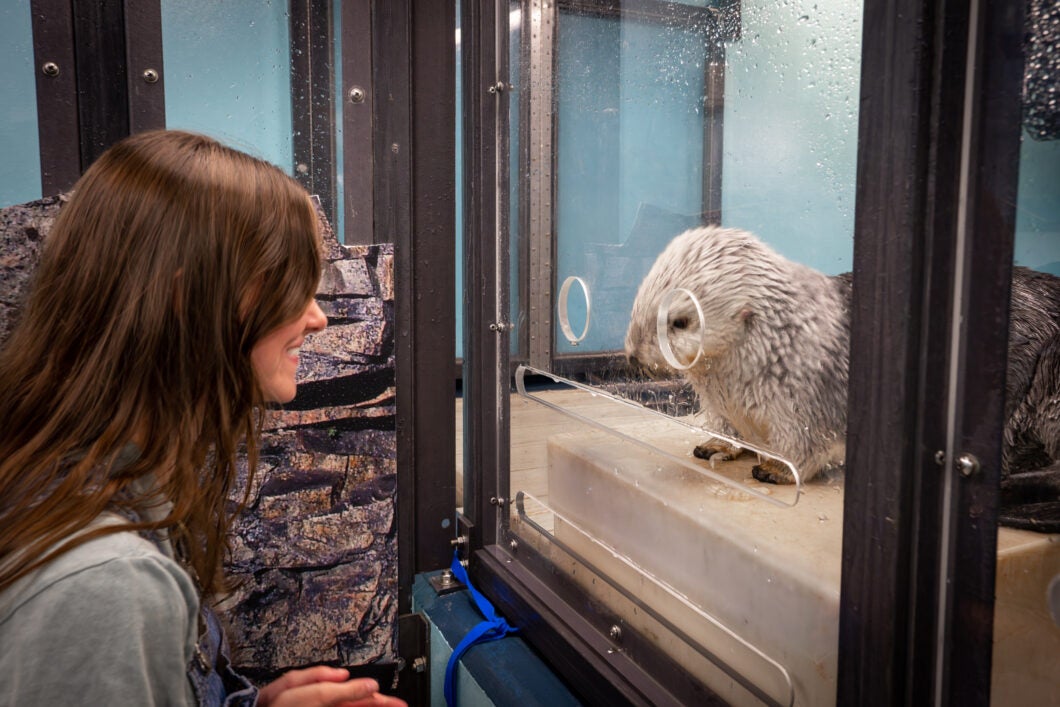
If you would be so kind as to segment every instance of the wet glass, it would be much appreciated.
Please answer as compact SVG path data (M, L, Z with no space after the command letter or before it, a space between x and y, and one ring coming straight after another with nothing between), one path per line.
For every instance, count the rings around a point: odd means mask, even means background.
M526 363L516 368L511 399L509 501L504 541L521 561L584 591L622 618L615 628L647 636L697 679L729 701L825 704L835 701L842 516L842 471L847 348L845 333L829 327L845 315L852 254L861 22L860 3L832 2L669 3L529 2L522 24L523 152L519 153L524 265L516 282L527 294L521 310L529 333ZM815 375L827 377L827 396L808 395Z

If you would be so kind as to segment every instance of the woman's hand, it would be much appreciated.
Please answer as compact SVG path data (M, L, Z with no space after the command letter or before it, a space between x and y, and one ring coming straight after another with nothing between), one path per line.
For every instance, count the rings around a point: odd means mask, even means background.
M380 707L388 705L394 707L408 707L403 700L380 694L377 681L369 678L349 679L349 673L346 669L323 666L316 666L308 669L289 671L260 690L257 703L258 707Z

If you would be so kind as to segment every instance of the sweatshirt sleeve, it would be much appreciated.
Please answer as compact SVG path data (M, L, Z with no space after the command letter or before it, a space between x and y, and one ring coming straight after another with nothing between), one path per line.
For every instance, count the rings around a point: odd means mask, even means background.
M4 644L0 649L0 703L19 705L71 704L118 705L188 705L192 697L186 672L197 631L198 599L191 579L176 563L157 552L145 551L88 564L39 587L0 627Z

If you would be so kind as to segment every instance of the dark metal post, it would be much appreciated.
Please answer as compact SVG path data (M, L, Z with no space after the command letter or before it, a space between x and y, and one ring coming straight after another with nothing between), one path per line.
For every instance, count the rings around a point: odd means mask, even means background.
M289 4L290 26L291 96L295 176L310 193L319 196L322 208L331 222L336 224L334 160L335 151L334 120L334 78L332 46L331 0L291 0Z
M398 504L399 580L401 612L410 610L412 577L416 573L448 565L455 503L455 399L451 375L455 344L455 309L451 295L455 280L454 109L454 9L446 3L417 5L414 12L410 0L390 0L373 4L371 17L374 148L374 240L395 243L395 301L398 330L395 337L399 487Z
M881 0L865 4L857 201L838 684L838 704L987 704L989 700L998 483L1018 141L1022 11L973 1L925 4L911 0ZM956 457L974 453L983 464L980 475L964 479L955 468Z
M374 242L373 222L374 164L373 143L375 95L372 73L373 42L372 33L372 3L344 2L341 6L341 25L342 89L338 98L342 105L343 202L344 244L369 244Z

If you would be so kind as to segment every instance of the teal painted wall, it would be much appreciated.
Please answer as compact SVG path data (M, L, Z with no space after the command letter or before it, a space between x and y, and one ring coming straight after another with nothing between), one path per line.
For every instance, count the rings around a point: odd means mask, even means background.
M203 132L274 163L290 173L293 168L288 17L286 2L267 0L255 3L219 3L214 0L161 0L167 127ZM6 1L0 7L0 110L0 206L26 202L41 197L34 66L30 3Z
M276 164L288 172L292 172L292 121L290 107L290 71L287 3L280 1L219 3L214 0L161 0L167 127L199 131Z
M30 2L4 0L0 5L0 68L0 133L0 207L27 202L41 198L41 175L36 102L35 71L33 53Z

